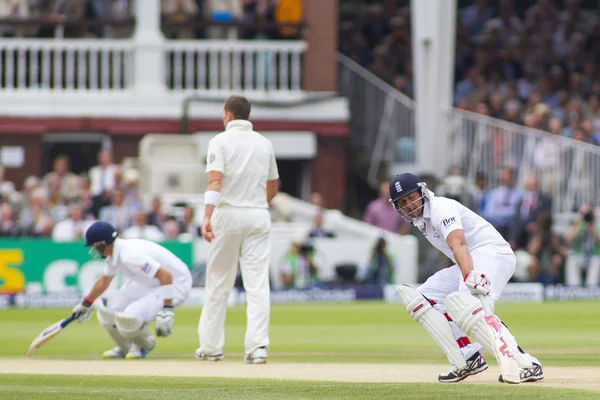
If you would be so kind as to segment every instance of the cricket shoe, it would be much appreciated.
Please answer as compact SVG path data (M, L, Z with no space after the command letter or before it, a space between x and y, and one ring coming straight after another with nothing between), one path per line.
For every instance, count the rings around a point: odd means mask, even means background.
M246 354L244 360L245 363L250 364L263 364L267 363L267 351L265 347L260 347L250 354Z
M543 379L544 377L543 373L543 369L541 365L536 363L532 363L532 367L520 369L520 383L529 382L536 382ZM498 379L500 383L505 383L501 374Z
M222 353L209 355L205 353L202 349L203 348L198 348L195 353L195 358L202 361L215 361L213 362L219 361L224 359L224 355Z
M115 347L115 348L108 350L103 353L103 357L106 359L125 358L126 354L119 346Z
M438 377L438 381L444 383L452 383L461 381L468 377L468 376L475 375L486 370L489 366L481 354L478 352L473 355L473 356L466 360L466 367L462 369L458 369L457 367L453 366L448 373L439 375Z
M128 359L138 359L145 358L149 352L153 350L155 348L156 344L156 340L152 337L152 343L150 347L146 349L141 348L135 344L131 344L130 351L126 354L125 358Z

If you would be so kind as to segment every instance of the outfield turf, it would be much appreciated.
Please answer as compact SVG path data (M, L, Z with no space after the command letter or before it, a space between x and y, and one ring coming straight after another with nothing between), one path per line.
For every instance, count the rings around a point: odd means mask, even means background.
M288 362L441 363L447 362L433 341L418 324L414 323L400 305L387 304L380 301L347 304L272 305L270 359ZM514 304L510 303L498 304L496 310L526 350L538 356L546 365L577 366L600 366L600 302L581 301L577 302L555 302ZM0 356L23 356L35 336L50 324L69 315L70 309L12 309L0 311ZM80 324L75 322L36 354L37 358L50 357L86 359L98 357L113 344L94 316L89 322ZM200 309L180 308L176 310L174 332L171 337L158 339L158 347L152 352L151 358L190 358L198 345L197 325ZM236 361L242 357L246 315L243 307L228 308L225 353L233 356Z
M488 399L600 399L600 302L580 301L512 304L498 304L496 312L507 324L525 349L540 358L546 368L546 380L535 384L509 385L497 383L498 371L493 357L487 356L490 369L459 384L435 384L436 375L448 368L447 360L429 336L409 318L402 306L377 302L342 304L278 305L272 307L269 363L265 366L250 366L242 364L245 323L245 307L228 308L226 331L225 361L218 364L194 361L193 353L198 346L197 323L201 309L180 308L176 310L174 334L168 338L159 338L157 347L146 360L100 360L103 351L114 346L95 318L84 324L74 323L28 360L24 355L32 339L50 324L69 315L70 309L0 310L0 399L193 399L455 399L464 399L484 396Z
M547 400L570 399L599 399L598 392L530 386L508 386L504 385L490 386L463 384L456 385L393 383L356 383L267 380L198 378L126 377L111 376L89 377L82 376L18 375L0 375L0 398L4 400L46 400L93 399L97 400L114 399L124 400L135 399L151 399L170 400L201 399L205 400L254 399L290 400L303 399L374 399L430 399L459 400L483 397L487 400L498 400L543 399Z

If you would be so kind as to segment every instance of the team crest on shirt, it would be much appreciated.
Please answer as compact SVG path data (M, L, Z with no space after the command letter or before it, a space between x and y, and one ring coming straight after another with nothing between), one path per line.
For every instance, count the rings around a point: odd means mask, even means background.
M209 163L211 164L215 161L216 157L214 153L211 153L209 156Z
M418 227L419 229L425 237L427 236L426 223L427 222L423 222L423 226L422 227L420 226Z
M147 263L146 262L142 268L141 267L142 272L147 273L150 271L150 265Z

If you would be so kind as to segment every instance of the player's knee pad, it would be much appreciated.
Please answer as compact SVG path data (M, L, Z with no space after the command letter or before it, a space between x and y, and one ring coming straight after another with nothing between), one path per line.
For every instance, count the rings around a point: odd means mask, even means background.
M128 315L122 312L116 313L115 322L117 327L120 333L124 336L130 338L130 337L138 335L139 332L141 332L144 325L144 323L139 317L135 316Z
M101 326L105 328L105 329L109 329L115 327L115 319L116 313L108 309L102 301L96 302L97 313L97 317Z
M407 311L413 320L419 323L434 340L447 356L450 363L460 369L465 368L466 364L464 357L459 347L451 327L446 318L439 312L434 309L426 298L411 287L404 285L396 286L396 290L405 306Z
M485 312L480 301L470 294L462 292L454 292L447 296L444 302L446 310L455 323L469 335L479 342L489 352L495 355L494 344L494 339L485 320ZM511 351L520 368L527 368L531 367L531 362L524 354L519 351L518 346L515 339L505 326L500 328L503 330L504 336Z
M147 349L153 344L153 339L146 324L139 317L126 314L122 312L116 314L115 320L118 331L121 335L142 348Z
M97 317L102 327L107 330L107 331L114 341L123 351L127 351L129 345L128 341L119 331L116 325L116 313L113 311L108 309L103 301L97 301Z
M490 354L495 354L494 347L493 337L490 336L489 329L485 320L485 313L481 302L469 293L460 292L456 291L448 295L444 301L444 306L448 314L460 329L480 343Z

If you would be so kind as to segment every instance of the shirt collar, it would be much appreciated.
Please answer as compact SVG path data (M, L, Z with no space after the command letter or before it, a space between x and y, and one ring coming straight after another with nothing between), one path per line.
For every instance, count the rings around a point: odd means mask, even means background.
M433 199L435 195L434 194L431 190L427 189L424 197L423 218L430 218L431 216L430 203L432 199Z
M106 261L111 265L116 265L120 255L121 247L122 243L121 239L117 237L114 242L113 247L113 252L112 256L107 257Z
M246 120L241 120L237 119L239 120L233 120L229 122L226 126L225 130L227 131L233 129L246 130L250 131L254 128L251 122Z

